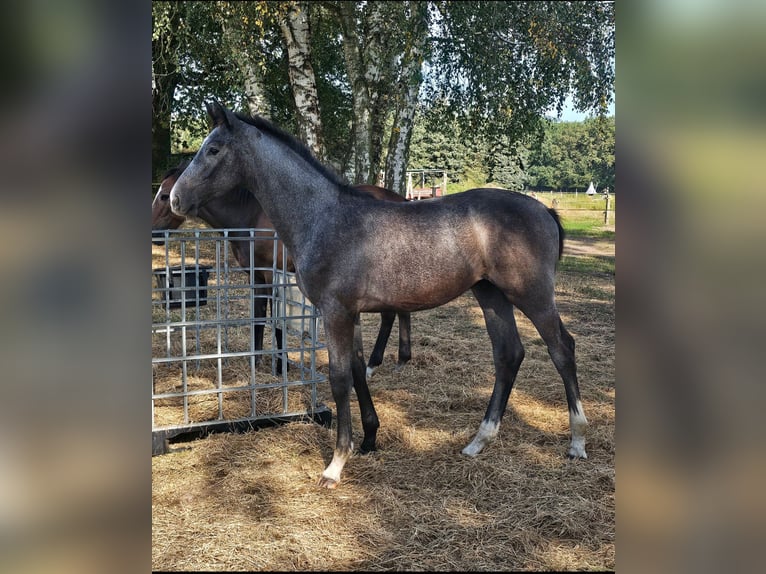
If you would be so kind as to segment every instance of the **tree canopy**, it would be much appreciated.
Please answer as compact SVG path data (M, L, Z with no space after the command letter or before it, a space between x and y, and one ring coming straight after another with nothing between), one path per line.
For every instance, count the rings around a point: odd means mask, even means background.
M169 166L172 146L194 149L207 130L203 103L214 98L240 112L264 114L298 137L310 138L305 125L321 134L324 159L354 183L373 182L385 170L386 184L402 193L403 169L441 160L445 168L460 170L478 158L489 160L482 168L488 176L512 188L533 181L554 181L544 168L560 156L570 177L557 176L556 185L578 185L582 165L568 165L561 149L534 152L534 146L550 128L542 116L551 109L560 109L569 95L578 110L603 115L612 99L614 80L614 8L612 2L412 2L273 1L229 2L152 2L153 166L155 175ZM415 149L434 125L449 125L453 131L441 134L452 142L431 142L432 149ZM591 152L590 171L603 169L604 149ZM301 90L315 90L316 103L301 99ZM588 138L601 137L600 128L592 127ZM528 163L535 158L542 163L536 172ZM290 35L298 22L298 43ZM314 79L304 83L310 69ZM594 177L609 177L605 171Z

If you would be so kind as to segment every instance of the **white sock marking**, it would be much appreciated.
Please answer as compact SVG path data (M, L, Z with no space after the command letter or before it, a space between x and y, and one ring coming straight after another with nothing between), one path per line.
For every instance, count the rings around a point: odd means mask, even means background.
M350 451L345 456L339 455L338 451L335 451L331 462L323 472L323 477L330 479L338 483L340 480L341 473L346 462L353 451L353 442Z
M472 442L463 449L462 453L469 456L475 456L481 452L483 448L495 438L498 432L499 427L499 423L495 423L486 421L482 421L478 431Z
M578 399L577 404L578 413L569 412L570 420L571 442L568 454L573 457L587 459L587 454L585 448L585 434L588 424L581 402Z

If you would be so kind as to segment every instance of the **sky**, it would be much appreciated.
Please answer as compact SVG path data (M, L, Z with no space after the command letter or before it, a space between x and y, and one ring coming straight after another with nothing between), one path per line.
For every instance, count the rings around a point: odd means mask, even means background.
M590 114L578 112L574 108L571 96L567 96L560 120L568 122L584 120ZM610 116L615 114L615 104L614 99L608 108ZM555 110L545 114L548 117L556 118L557 116Z

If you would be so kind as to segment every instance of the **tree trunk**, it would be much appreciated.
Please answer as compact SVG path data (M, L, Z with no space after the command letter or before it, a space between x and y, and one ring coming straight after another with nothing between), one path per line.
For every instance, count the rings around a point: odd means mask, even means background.
M367 47L367 54L365 72L365 78L369 97L370 117L370 166L368 178L368 183L376 184L383 150L383 134L385 118L388 111L386 92L383 84L384 78L391 76L392 62L388 60L384 39L386 31L386 16L383 11L384 3L379 2L371 4L371 10L368 22L368 30L369 41Z
M364 74L364 65L357 30L356 2L340 2L339 7L339 12L343 34L343 48L346 67L352 91L352 99L353 123L352 128L354 169L353 184L373 183L369 180L370 164L370 104Z
M384 38L386 24L391 24L390 19L386 21L386 14L392 14L390 7L381 2L368 3L361 14L357 13L356 2L339 2L337 7L343 32L343 45L346 67L352 90L354 169L354 182L372 184L377 182L382 152L383 126L387 110L384 94L383 78L390 73L391 63L388 59ZM356 28L361 24L364 28L361 34Z
M315 75L311 60L308 2L294 2L291 6L285 19L279 23L287 46L289 67L288 72L297 111L300 136L303 141L320 160L324 160L324 150L319 103Z
M175 89L178 83L177 51L180 42L175 33L180 23L180 11L176 10L170 16L170 25L166 28L168 33L159 35L152 40L152 181L157 182L164 172L170 167L168 162L171 151L171 119L172 105Z
M174 79L175 71L162 74L155 78L152 93L152 174L153 182L157 182L162 175L169 167L169 158L171 154L171 107L177 80Z
M227 51L235 58L242 74L243 90L247 99L248 112L252 115L258 115L268 118L270 117L268 102L263 77L256 56L248 52L242 37L240 29L223 20L222 26L227 47Z
M427 2L410 2L412 12L411 23L411 39L403 56L400 80L398 87L401 93L397 106L389 144L386 165L385 186L403 196L406 192L406 171L409 155L409 150L422 75L421 69L427 42L428 23L427 16Z
M248 110L251 115L259 115L270 119L270 112L266 94L262 75L256 63L246 56L240 57L240 64L244 77L244 90L247 100Z

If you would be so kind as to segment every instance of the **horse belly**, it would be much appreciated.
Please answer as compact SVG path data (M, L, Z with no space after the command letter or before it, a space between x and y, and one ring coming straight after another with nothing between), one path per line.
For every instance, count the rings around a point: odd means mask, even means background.
M365 293L360 302L363 311L381 311L385 310L414 311L433 308L444 304L454 299L469 289L479 278L464 270L444 269L428 266L408 271L402 270L388 274L384 277L378 276L371 277Z

